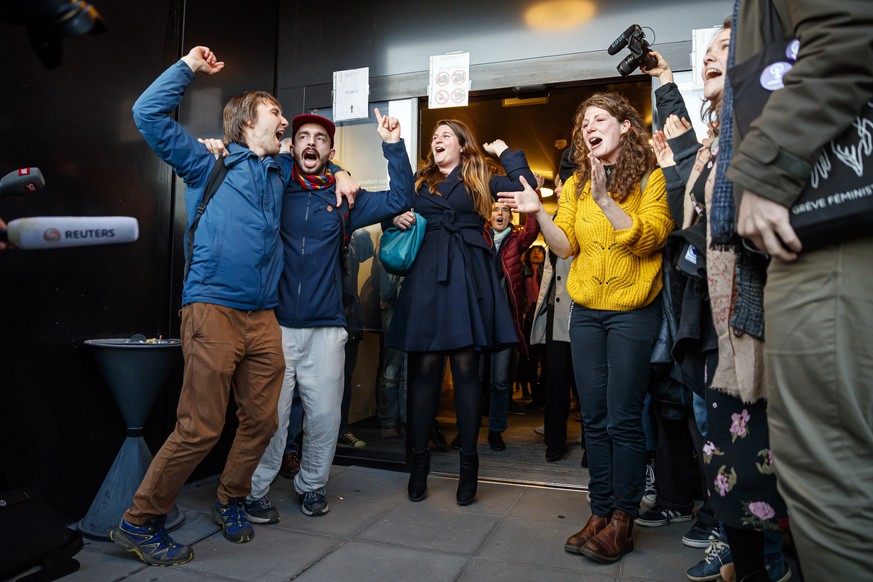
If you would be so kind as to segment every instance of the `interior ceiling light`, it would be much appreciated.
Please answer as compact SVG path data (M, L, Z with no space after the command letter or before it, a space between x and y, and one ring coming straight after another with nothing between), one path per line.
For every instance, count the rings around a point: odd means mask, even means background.
M527 10L524 16L526 24L532 28L542 30L560 30L573 28L588 21L595 15L596 9L594 2L587 0L551 0L543 2L539 2Z

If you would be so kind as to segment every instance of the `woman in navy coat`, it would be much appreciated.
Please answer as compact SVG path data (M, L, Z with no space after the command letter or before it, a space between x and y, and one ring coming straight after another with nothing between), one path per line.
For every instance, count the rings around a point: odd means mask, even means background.
M409 393L409 423L413 446L412 468L408 488L409 499L416 502L425 498L430 464L428 441L440 398L444 358L448 355L451 367L460 440L460 476L456 501L464 506L472 502L477 490L478 468L477 440L481 417L479 363L481 351L513 344L518 341L509 307L499 282L494 251L484 228L497 192L523 190L518 177L523 176L532 184L535 180L522 151L510 150L501 139L483 145L484 150L500 159L507 175L496 175L497 166L476 143L468 127L457 120L438 121L431 143L431 152L417 176L415 210L427 220L426 234L416 260L403 285L388 334L387 342L389 346L408 353L411 378ZM414 219L412 212L395 217L394 224L402 229L408 228Z

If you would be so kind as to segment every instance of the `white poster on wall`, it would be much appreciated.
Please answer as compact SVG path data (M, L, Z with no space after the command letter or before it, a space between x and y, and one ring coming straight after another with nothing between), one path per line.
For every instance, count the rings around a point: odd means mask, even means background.
M430 109L453 107L459 107L468 105L469 93L471 84L469 76L469 52L459 52L430 56L430 72L428 88L428 105Z
M692 30L692 49L691 58L693 89L702 91L704 86L702 73L703 67L703 62L706 52L715 36L722 30L722 27L710 27L712 28L696 29Z
M369 88L369 67L339 71L333 72L333 113L335 122L367 118L368 114Z

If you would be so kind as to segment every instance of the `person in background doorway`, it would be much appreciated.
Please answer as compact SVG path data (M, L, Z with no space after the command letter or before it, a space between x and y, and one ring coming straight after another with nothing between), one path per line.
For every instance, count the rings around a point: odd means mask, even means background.
M535 220L528 220L523 228L512 225L512 212L503 202L493 202L488 232L493 242L496 258L498 278L509 305L513 323L518 336L517 346L509 346L491 351L490 382L490 400L488 430L488 443L493 451L503 451L507 448L501 434L506 430L509 405L512 398L511 379L512 354L515 349L525 352L527 348L522 329L522 313L524 309L524 296L522 292L522 267L521 256L539 236L539 226ZM539 185L542 180L537 176Z
M543 433L546 446L545 461L556 462L567 453L567 422L569 414L571 395L576 389L570 348L569 321L571 300L567 291L566 283L572 261L568 258L560 258L550 250L545 265L536 305L533 309L530 338L531 345L541 346L544 359L543 391L545 403ZM559 176L555 181L555 195L560 204L564 184Z

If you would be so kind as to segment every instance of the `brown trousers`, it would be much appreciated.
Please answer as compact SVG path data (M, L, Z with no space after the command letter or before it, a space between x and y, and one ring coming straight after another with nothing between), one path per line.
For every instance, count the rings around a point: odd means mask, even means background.
M239 426L220 478L217 499L225 505L232 499L243 498L250 492L252 474L278 425L277 406L285 365L281 342L281 331L272 310L246 311L205 303L193 303L182 308L181 337L185 366L175 428L153 460L133 499L133 505L124 516L131 523L142 525L151 518L166 515L172 508L179 492L192 472L218 441L223 428L231 387L238 407Z

